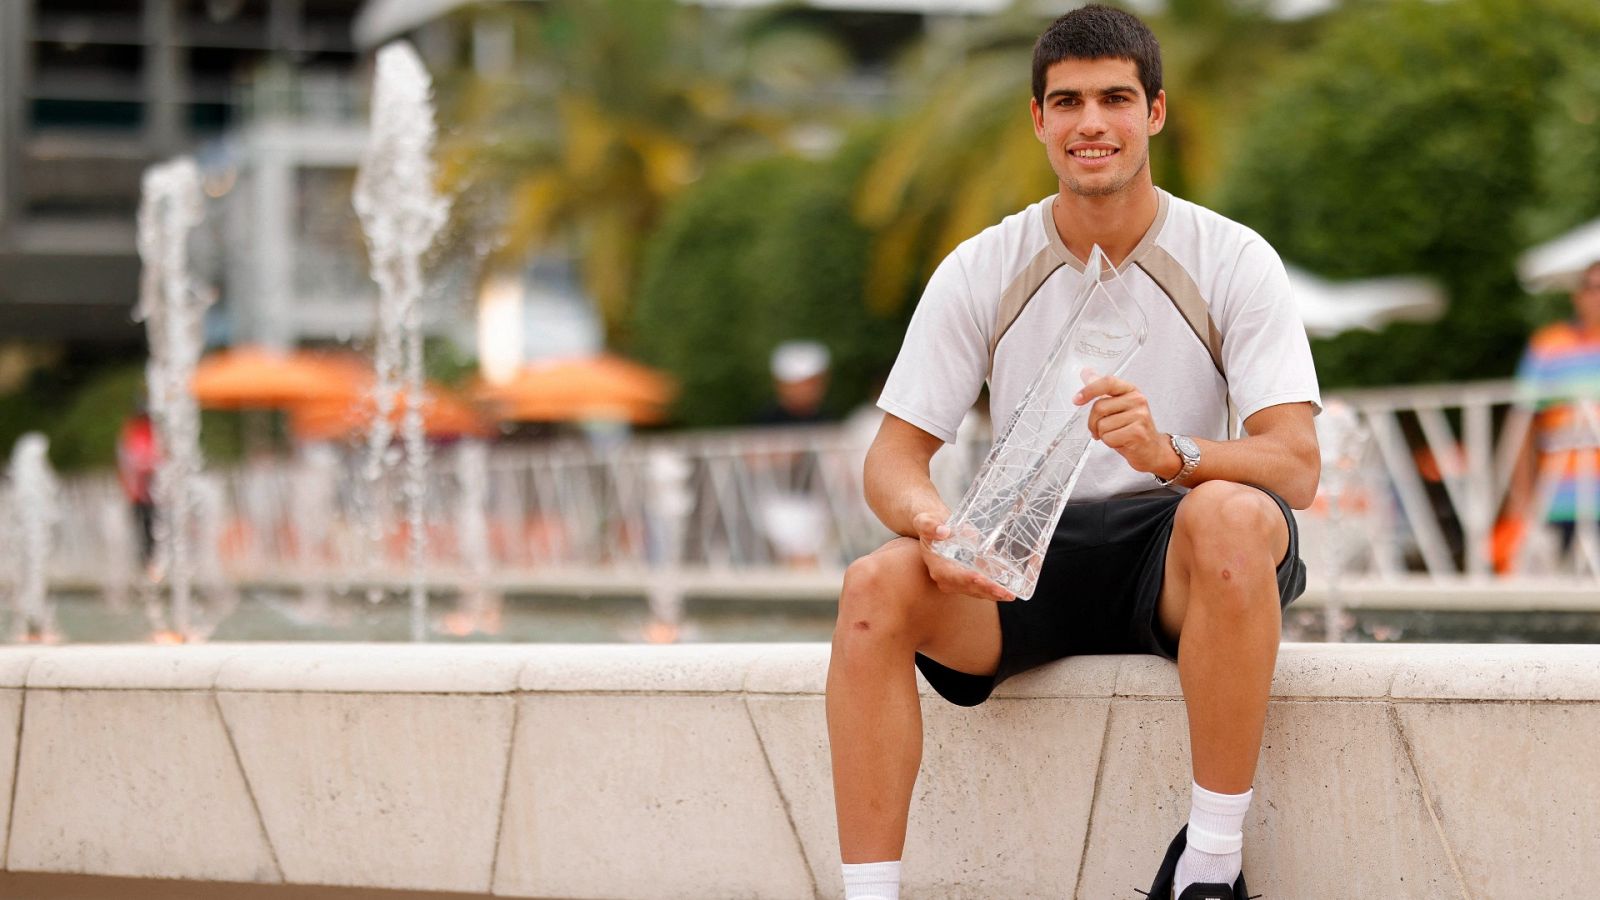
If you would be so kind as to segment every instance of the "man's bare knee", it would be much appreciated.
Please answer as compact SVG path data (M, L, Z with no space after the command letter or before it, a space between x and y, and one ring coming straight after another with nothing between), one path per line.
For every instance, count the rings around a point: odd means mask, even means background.
M1281 511L1270 497L1253 487L1225 482L1207 482L1192 490L1180 504L1174 526L1175 561L1182 563L1183 573L1197 589L1187 593L1188 607L1203 606L1214 616L1235 619L1278 614L1279 603L1274 589L1276 554L1282 554L1288 532Z
M1196 486L1179 504L1174 523L1174 537L1184 542L1193 561L1208 568L1219 568L1216 574L1226 579L1234 576L1234 569L1222 563L1233 562L1235 566L1257 564L1264 560L1275 566L1274 548L1282 553L1287 537L1287 527L1281 510L1267 494L1253 487L1229 482L1213 481Z
M846 569L835 632L835 640L904 640L910 637L915 599L917 593L920 561L913 549L890 546L858 559Z

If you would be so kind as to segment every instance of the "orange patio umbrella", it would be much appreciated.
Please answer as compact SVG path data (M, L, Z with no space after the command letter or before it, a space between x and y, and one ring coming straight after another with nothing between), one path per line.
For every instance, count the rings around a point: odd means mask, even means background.
M305 403L348 403L361 393L363 366L350 358L304 351L276 351L265 348L245 346L215 352L200 360L190 385L199 405L208 409L282 409Z
M293 408L290 415L290 428L300 440L333 440L351 437L366 430L376 414L376 401L369 393L363 393L353 400L301 404ZM438 385L427 385L424 389L422 408L424 433L431 438L488 437L495 433L494 425L463 398ZM395 406L389 417L398 432L405 411L406 395L402 392L396 395Z
M661 422L678 389L669 375L611 354L603 354L591 357L561 360L524 367L507 384L481 386L477 393L504 419L518 421L577 421L589 419L623 420L637 424Z

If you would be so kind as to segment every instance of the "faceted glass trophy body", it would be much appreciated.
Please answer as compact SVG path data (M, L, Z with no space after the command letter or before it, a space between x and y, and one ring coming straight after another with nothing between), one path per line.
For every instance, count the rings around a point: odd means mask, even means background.
M952 536L932 545L935 552L980 573L1024 600L1032 596L1052 533L1086 460L1091 440L1086 423L1090 404L1075 406L1071 399L1087 381L1105 375L1119 375L1147 336L1146 321L1135 300L1097 245L1087 263L1084 281L1052 352L995 440L986 459L948 524Z

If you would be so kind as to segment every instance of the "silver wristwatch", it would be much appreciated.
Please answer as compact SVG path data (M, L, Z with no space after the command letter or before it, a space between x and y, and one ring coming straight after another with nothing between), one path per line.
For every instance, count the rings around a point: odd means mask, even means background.
M1165 487L1184 480L1195 471L1200 461L1200 448L1193 439L1185 435L1173 434L1170 437L1172 447L1182 460L1181 469L1170 479L1163 479L1158 476L1154 476L1160 486Z

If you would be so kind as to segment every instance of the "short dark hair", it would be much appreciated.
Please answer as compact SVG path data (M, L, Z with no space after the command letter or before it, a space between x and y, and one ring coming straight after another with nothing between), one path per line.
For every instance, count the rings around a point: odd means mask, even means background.
M1069 59L1091 60L1108 58L1125 59L1134 62L1149 105L1162 89L1162 64L1159 43L1145 23L1131 13L1098 4L1090 4L1060 16L1037 39L1033 53L1032 86L1034 100L1043 104L1047 73L1054 63Z

